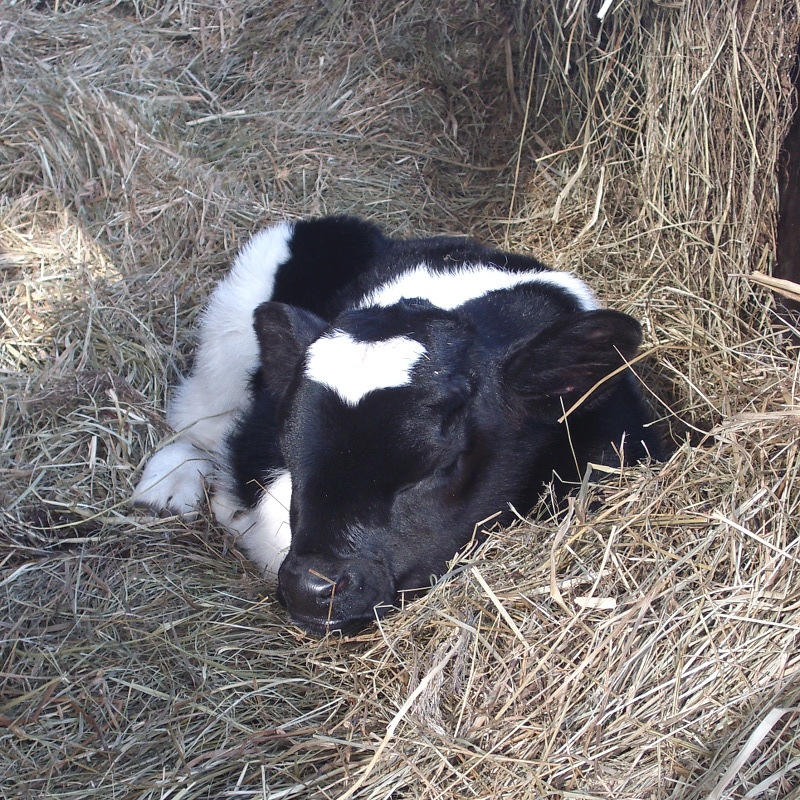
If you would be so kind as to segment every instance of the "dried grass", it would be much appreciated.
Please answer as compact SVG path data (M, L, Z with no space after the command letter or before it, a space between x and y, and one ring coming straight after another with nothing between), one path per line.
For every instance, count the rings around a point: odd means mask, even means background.
M774 302L761 284L773 260L777 153L792 110L788 68L798 40L798 8L784 2L615 4L600 22L589 3L428 3L300 2L98 1L0 5L0 223L2 390L0 485L0 793L7 798L682 798L796 798L800 781L799 354L774 324ZM272 219L335 211L365 214L395 233L468 232L583 272L614 305L643 319L652 353L646 375L677 446L669 462L585 482L566 511L535 514L461 559L430 594L358 638L316 642L288 628L269 590L211 522L144 521L123 504L142 460L162 435L166 386L187 364L190 325L215 278L248 232Z

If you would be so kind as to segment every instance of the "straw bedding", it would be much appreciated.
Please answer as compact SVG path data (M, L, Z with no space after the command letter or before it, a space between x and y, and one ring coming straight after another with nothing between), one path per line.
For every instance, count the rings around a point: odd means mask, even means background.
M776 321L773 296L748 275L772 270L778 152L793 110L789 70L798 40L797 7L775 0L735 4L539 2L369 2L366 1L8 2L0 6L0 264L2 268L2 459L0 463L0 795L9 798L800 798L800 476L797 348ZM142 519L124 505L138 468L163 435L167 384L190 365L191 325L213 283L250 231L273 220L329 212L362 213L395 234L468 233L586 275L610 304L643 320L649 354L642 368L675 453L666 461L583 482L566 508L542 507L454 563L451 574L425 597L356 638L315 642L289 627L267 586L210 520Z

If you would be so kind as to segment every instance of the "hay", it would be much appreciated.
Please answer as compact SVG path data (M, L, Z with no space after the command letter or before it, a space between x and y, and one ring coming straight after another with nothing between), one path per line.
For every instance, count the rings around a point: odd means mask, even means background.
M749 273L768 273L773 259L777 152L792 111L788 69L798 41L797 9L783 3L602 4L604 19L583 0L568 5L393 2L124 2L8 3L0 7L0 239L2 339L0 787L7 798L441 798L796 798L800 779L799 355L776 327L772 297ZM567 510L542 510L458 561L431 593L357 638L316 642L287 627L270 591L209 519L147 521L129 513L124 502L142 461L162 435L166 386L188 363L191 324L214 280L248 232L273 219L336 211L365 214L395 233L468 232L586 274L610 304L643 319L651 355L646 371L655 406L676 443L671 460L584 482Z

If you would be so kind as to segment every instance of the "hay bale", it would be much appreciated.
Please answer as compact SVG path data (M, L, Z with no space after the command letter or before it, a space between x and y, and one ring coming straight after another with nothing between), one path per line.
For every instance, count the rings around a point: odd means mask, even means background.
M768 271L774 257L776 164L792 110L788 71L799 40L797 13L782 3L621 5L557 4L394 4L168 0L109 3L18 3L1 6L0 262L3 267L1 528L0 784L6 797L394 797L602 797L607 798L794 797L800 777L800 600L797 352L775 331L772 298L746 275ZM677 446L667 464L636 467L582 487L566 510L542 509L459 560L431 593L357 638L315 642L286 627L271 592L210 521L146 520L129 513L124 502L143 458L162 435L166 384L187 366L190 326L214 280L248 232L272 219L335 211L365 214L395 233L469 232L580 271L617 307L643 319L652 354L647 376Z

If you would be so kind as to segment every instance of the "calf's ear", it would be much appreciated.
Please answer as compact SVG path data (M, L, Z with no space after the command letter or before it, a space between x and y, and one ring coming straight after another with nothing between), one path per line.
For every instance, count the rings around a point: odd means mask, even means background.
M598 310L583 313L560 320L533 337L518 344L507 357L502 373L506 385L524 404L528 414L548 420L556 419L576 401L610 373L634 357L641 341L641 329L637 321L625 314L609 310ZM581 408L588 408L595 404L615 386L625 373L624 370L597 387Z
M254 328L259 345L261 366L264 383L269 390L279 398L284 395L308 346L320 335L327 325L325 321L309 311L274 301L268 301L258 306L254 312Z

